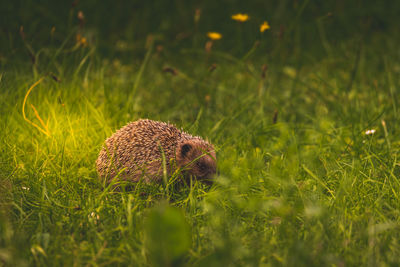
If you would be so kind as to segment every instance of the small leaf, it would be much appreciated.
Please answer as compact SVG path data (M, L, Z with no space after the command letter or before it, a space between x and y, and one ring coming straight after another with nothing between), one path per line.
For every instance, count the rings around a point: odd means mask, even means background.
M183 214L178 208L162 205L153 209L145 221L146 235L146 243L149 253L150 258L156 265L165 266L170 266L178 262L190 247L191 243L190 229L185 219Z

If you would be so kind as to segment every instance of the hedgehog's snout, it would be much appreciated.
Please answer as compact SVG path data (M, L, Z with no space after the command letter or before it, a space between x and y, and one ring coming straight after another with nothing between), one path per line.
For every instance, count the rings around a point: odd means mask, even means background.
M206 181L208 180L212 180L216 172L216 158L214 150L207 147L200 146L199 144L194 141L188 141L179 147L177 155L178 165L185 170L186 175L197 177L197 179Z
M197 176L199 179L204 180L211 180L214 176L216 173L216 165L215 158L214 158L209 155L204 155L204 156L200 158L195 162L194 163L192 169L193 174Z

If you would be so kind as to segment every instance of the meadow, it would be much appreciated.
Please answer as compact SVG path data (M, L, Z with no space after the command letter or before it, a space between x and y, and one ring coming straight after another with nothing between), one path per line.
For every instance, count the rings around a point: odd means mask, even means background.
M156 3L96 1L1 3L0 75L0 266L398 266L400 262L400 169L399 84L400 80L399 19L400 5L393 1L291 1L234 1L160 1ZM216 146L219 172L211 186L194 180L184 185L173 180L160 184L124 184L119 191L98 178L95 161L105 139L122 126L140 118L168 121L192 134L204 137Z

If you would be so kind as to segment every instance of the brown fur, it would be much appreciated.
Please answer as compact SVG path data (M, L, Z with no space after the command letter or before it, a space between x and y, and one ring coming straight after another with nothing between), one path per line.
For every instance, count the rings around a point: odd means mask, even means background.
M202 180L209 180L216 173L216 157L214 149L212 145L201 138L196 136L192 136L184 132L179 130L173 125L161 122L143 119L128 124L117 131L109 138L105 141L96 163L97 171L101 177L105 177L110 181L117 176L121 179L130 180L136 182L142 179L146 182L154 181L161 182L164 173L163 162L163 153L165 157L165 164L167 175L171 175L176 171L180 172L186 177L192 176Z

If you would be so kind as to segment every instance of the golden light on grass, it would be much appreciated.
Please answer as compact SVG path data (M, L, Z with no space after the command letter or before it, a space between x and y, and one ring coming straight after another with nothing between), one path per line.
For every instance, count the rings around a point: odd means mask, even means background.
M26 121L36 128L41 132L48 136L50 136L50 131L49 131L47 126L41 118L35 107L31 104L31 107L34 111L36 117L39 121L43 128L42 128L38 125L28 119L25 114L25 108L27 100L28 97L30 93L44 78L45 77L42 77L29 88L24 98L24 99L22 107L22 112L24 120Z
M266 21L264 21L263 24L260 25L260 32L263 32L271 28L270 27L270 26L268 22Z
M210 38L212 40L218 40L222 38L222 34L221 34L217 32L208 32L207 34L208 38Z
M236 14L235 14L231 16L232 19L240 22L244 22L248 20L249 18L250 17L246 14L240 13Z

